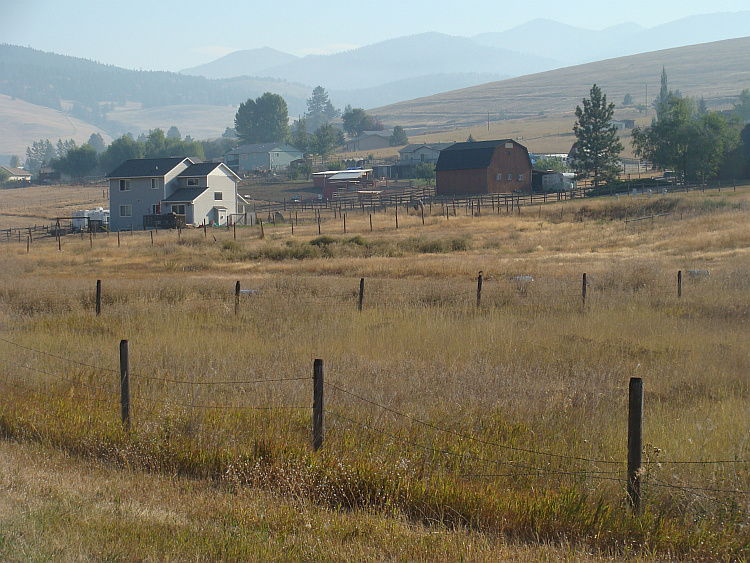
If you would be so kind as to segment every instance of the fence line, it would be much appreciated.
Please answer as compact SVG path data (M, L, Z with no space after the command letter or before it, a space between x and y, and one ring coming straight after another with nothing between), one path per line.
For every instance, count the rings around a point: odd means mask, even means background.
M433 424L374 401L334 383L327 382L326 387L421 426L444 434L458 440L535 456L548 457L566 461L574 461L599 465L617 465L620 469L607 471L581 467L566 470L530 464L521 460L503 460L489 459L470 453L454 451L421 443L356 420L335 410L326 409L322 411L341 421L378 433L391 439L421 450L470 462L517 468L526 473L455 473L459 477L467 479L484 478L505 478L525 476L529 477L549 475L584 477L594 480L621 483L630 483L627 479L613 477L622 470L623 461L594 459L508 445L481 439ZM279 405L245 406L196 404L170 400L161 400L135 394L134 398L147 404L165 404L187 409L208 409L246 411L285 411L310 409L309 405ZM679 490L694 494L700 493L750 495L750 490L681 485L664 482L646 470L645 477L650 486ZM0 357L8 365L41 373L48 377L57 378L66 383L111 395L118 394L103 387L96 387L36 368L16 363ZM0 384L7 387L57 398L67 398L69 395L25 385L17 381L12 382L6 377L0 377ZM53 358L109 373L117 371L98 367L15 343L4 338L0 338L2 342ZM275 383L293 381L309 381L311 377L296 377L265 380L227 381L214 382L218 385ZM747 464L747 460L665 460L660 464ZM154 380L178 384L182 383L200 386L213 383L200 381L182 381L171 378L158 378L138 375L137 379ZM110 399L87 396L87 400L113 404ZM647 470L652 464L646 463Z

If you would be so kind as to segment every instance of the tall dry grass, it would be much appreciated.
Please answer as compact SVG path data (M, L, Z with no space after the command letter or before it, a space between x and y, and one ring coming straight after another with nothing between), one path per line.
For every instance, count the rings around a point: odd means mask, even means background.
M399 515L414 522L463 527L525 541L574 541L608 553L654 552L692 557L745 557L748 490L747 397L748 335L739 329L749 318L750 264L746 248L747 194L741 191L709 196L695 194L661 199L584 201L524 210L518 215L450 216L408 216L378 215L371 233L368 215L347 214L347 234L338 219L325 221L319 236L316 224L267 227L262 241L256 227L232 231L159 232L152 247L149 234L97 236L96 240L68 238L59 253L53 240L3 246L0 298L0 386L0 428L6 437L29 440L147 470L209 478L241 486L255 486L337 509L364 509ZM646 389L646 515L631 519L624 496L628 378L642 376ZM324 449L310 452L311 370L313 358L325 360L327 425ZM133 387L133 427L126 433L119 421L118 342L130 340ZM666 207L671 216L625 225L621 218L644 216ZM103 314L93 315L95 279L103 279ZM239 315L234 314L234 280L255 293L241 296ZM481 309L476 307L476 275L481 269L484 279ZM366 279L363 313L356 311L360 276ZM677 297L676 270L685 270L682 298ZM584 308L581 283L584 271L589 284ZM690 269L710 270L709 276L688 276Z

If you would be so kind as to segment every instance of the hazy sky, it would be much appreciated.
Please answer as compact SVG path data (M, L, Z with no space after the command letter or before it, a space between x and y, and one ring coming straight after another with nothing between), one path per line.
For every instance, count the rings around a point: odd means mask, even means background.
M633 22L647 28L692 15L714 12L732 12L750 9L747 0L630 0L621 1L582 0L522 2L496 1L475 2L470 9L464 2L433 2L401 0L380 0L372 3L335 0L274 2L253 0L226 0L219 2L184 0L177 2L166 0L0 0L0 43L9 43L84 58L131 69L175 71L211 61L232 51L267 46L300 56L336 52L397 37L430 31L469 37L480 33L505 30L540 17L588 29L600 29L627 22Z

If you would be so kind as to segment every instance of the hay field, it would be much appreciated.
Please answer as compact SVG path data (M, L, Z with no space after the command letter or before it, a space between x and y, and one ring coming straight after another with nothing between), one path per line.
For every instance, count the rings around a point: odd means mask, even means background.
M483 208L481 217L436 206L426 218L399 210L399 229L392 209L372 216L349 210L344 217L323 215L320 229L312 216L301 215L292 235L290 223L258 227L170 232L101 235L90 239L37 240L31 245L0 242L0 386L1 480L0 554L1 558L112 559L129 547L134 560L267 560L383 561L676 559L729 560L747 558L750 478L747 412L750 275L750 187L729 190L553 203L508 214ZM644 380L644 515L633 518L624 493L628 380L636 375ZM325 364L325 442L318 452L311 451L312 364L317 357ZM132 394L130 431L120 421L118 350L121 339L129 340ZM94 314L95 280L103 286L101 316ZM365 278L363 310L358 312L359 279ZM477 308L477 272L483 272L481 303ZM681 298L675 286L678 269L685 273ZM582 303L582 273L588 274L587 299ZM248 291L235 301L235 281ZM657 217L625 225L624 218Z

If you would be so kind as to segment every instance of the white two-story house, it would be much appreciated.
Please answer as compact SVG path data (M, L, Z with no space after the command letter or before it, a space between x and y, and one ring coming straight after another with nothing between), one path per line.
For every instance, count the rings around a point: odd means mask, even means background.
M171 214L177 216L186 224L198 225L203 223L221 225L226 224L232 215L237 213L237 188L238 176L222 163L196 163L189 158L176 157L153 159L130 159L108 174L110 199L110 228L114 231L132 229L139 230L163 223L160 219Z

